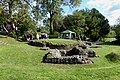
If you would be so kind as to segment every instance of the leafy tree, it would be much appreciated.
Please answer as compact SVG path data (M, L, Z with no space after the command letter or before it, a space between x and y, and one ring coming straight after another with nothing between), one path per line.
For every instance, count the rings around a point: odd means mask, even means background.
M115 28L116 39L119 41L120 41L120 18L118 18L117 22L118 22Z
M38 5L37 5L42 12L42 15L46 15L49 14L50 18L50 34L53 34L53 26L52 25L53 21L53 17L55 14L59 14L63 9L62 10L61 5L65 6L69 6L67 5L74 7L74 6L78 6L80 4L81 0L34 0L38 3L40 4Z
M116 34L116 38L119 42L120 40L120 25L117 25L115 32Z
M20 31L20 35L22 35L26 33L26 32L31 30L31 31L35 33L36 31L36 27L37 29L35 21L33 21L31 17L27 14L25 14L21 12L19 12L19 13L15 15L16 23L17 21L16 25L19 29Z
M86 22L89 29L87 30L86 35L86 36L92 40L93 41L95 41L99 39L100 38L104 37L105 35L109 33L110 29L110 27L108 21L99 11L94 8L91 10L90 10L88 14L89 16L90 17L86 18Z
M83 14L83 12L81 11L76 10L73 14L74 15L69 15L64 18L63 22L66 28L73 31L77 33L78 37L83 36L84 36L85 30L86 30L85 17Z
M58 33L60 28L63 24L63 16L60 14L55 14L53 17L53 28L54 28L53 32L55 32L56 30Z
M32 7L29 2L28 0L1 0L0 7L0 12L1 18L0 16L1 20L0 18L0 23L3 24L3 28L4 27L4 23L7 23L9 21L10 22L14 25L18 27L20 31L20 35L22 35L27 31L31 29L32 29L33 32L35 29L35 25L36 25L34 20L32 20L32 17L31 19L29 11L30 7ZM16 36L18 32L16 32L16 29L14 29L16 33ZM7 29L6 32L8 32Z
M93 41L99 40L98 39L103 37L107 34L109 33L110 27L108 23L108 21L99 11L94 8L90 10L87 10L89 9L83 10L78 11L78 10L73 13L73 15L69 15L64 18L64 23L68 30L69 29L75 31L78 35L79 36L80 36L85 39L86 37Z

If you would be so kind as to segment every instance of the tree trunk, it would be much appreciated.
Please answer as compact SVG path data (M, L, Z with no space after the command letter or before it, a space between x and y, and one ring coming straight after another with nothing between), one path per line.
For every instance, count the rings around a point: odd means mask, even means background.
M2 26L4 30L8 33L8 31L5 26L4 23Z
M52 16L53 18L52 12L50 12L50 34L53 34L53 30L52 21Z

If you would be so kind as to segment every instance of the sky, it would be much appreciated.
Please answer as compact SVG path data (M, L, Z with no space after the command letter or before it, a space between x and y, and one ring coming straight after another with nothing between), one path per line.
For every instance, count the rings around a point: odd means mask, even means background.
M72 14L73 11L78 9L79 10L87 8L90 9L95 8L101 13L109 20L109 24L111 25L115 25L117 22L117 20L120 16L120 0L82 0L81 4L79 4L81 5L77 7L72 9L72 10L68 7L63 7L63 8L65 12L65 14L63 15Z

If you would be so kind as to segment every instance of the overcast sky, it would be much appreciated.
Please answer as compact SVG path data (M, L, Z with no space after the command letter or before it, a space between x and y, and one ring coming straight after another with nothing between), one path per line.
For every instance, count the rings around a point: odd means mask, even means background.
M65 13L65 15L70 14L75 10L78 9L80 10L81 9L89 8L87 9L96 8L98 11L99 9L99 12L103 14L109 21L109 24L112 25L116 24L116 20L120 17L120 0L82 0L82 2L80 6L71 10L71 9L68 8L70 7L64 7Z

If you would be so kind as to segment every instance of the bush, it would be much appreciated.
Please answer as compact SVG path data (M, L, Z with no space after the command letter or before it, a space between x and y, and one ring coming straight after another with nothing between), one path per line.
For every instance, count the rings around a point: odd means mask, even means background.
M1 31L0 34L3 35L8 35L8 33L4 31Z
M59 38L59 34L60 36L59 32L57 32L55 31L53 35L49 35L49 38Z
M116 41L112 41L112 44L116 45L120 45L120 40L114 40Z
M14 38L16 38L16 32L15 31L12 31L7 35Z
M120 25L117 25L116 30L115 28L116 38L118 40L120 40Z
M52 34L54 35L49 35L49 38L58 38L58 35Z
M115 35L115 31L111 30L108 34L108 35L105 36L108 38L115 38L116 34Z
M111 53L105 56L109 61L116 62L120 61L120 55L113 52L111 52Z

